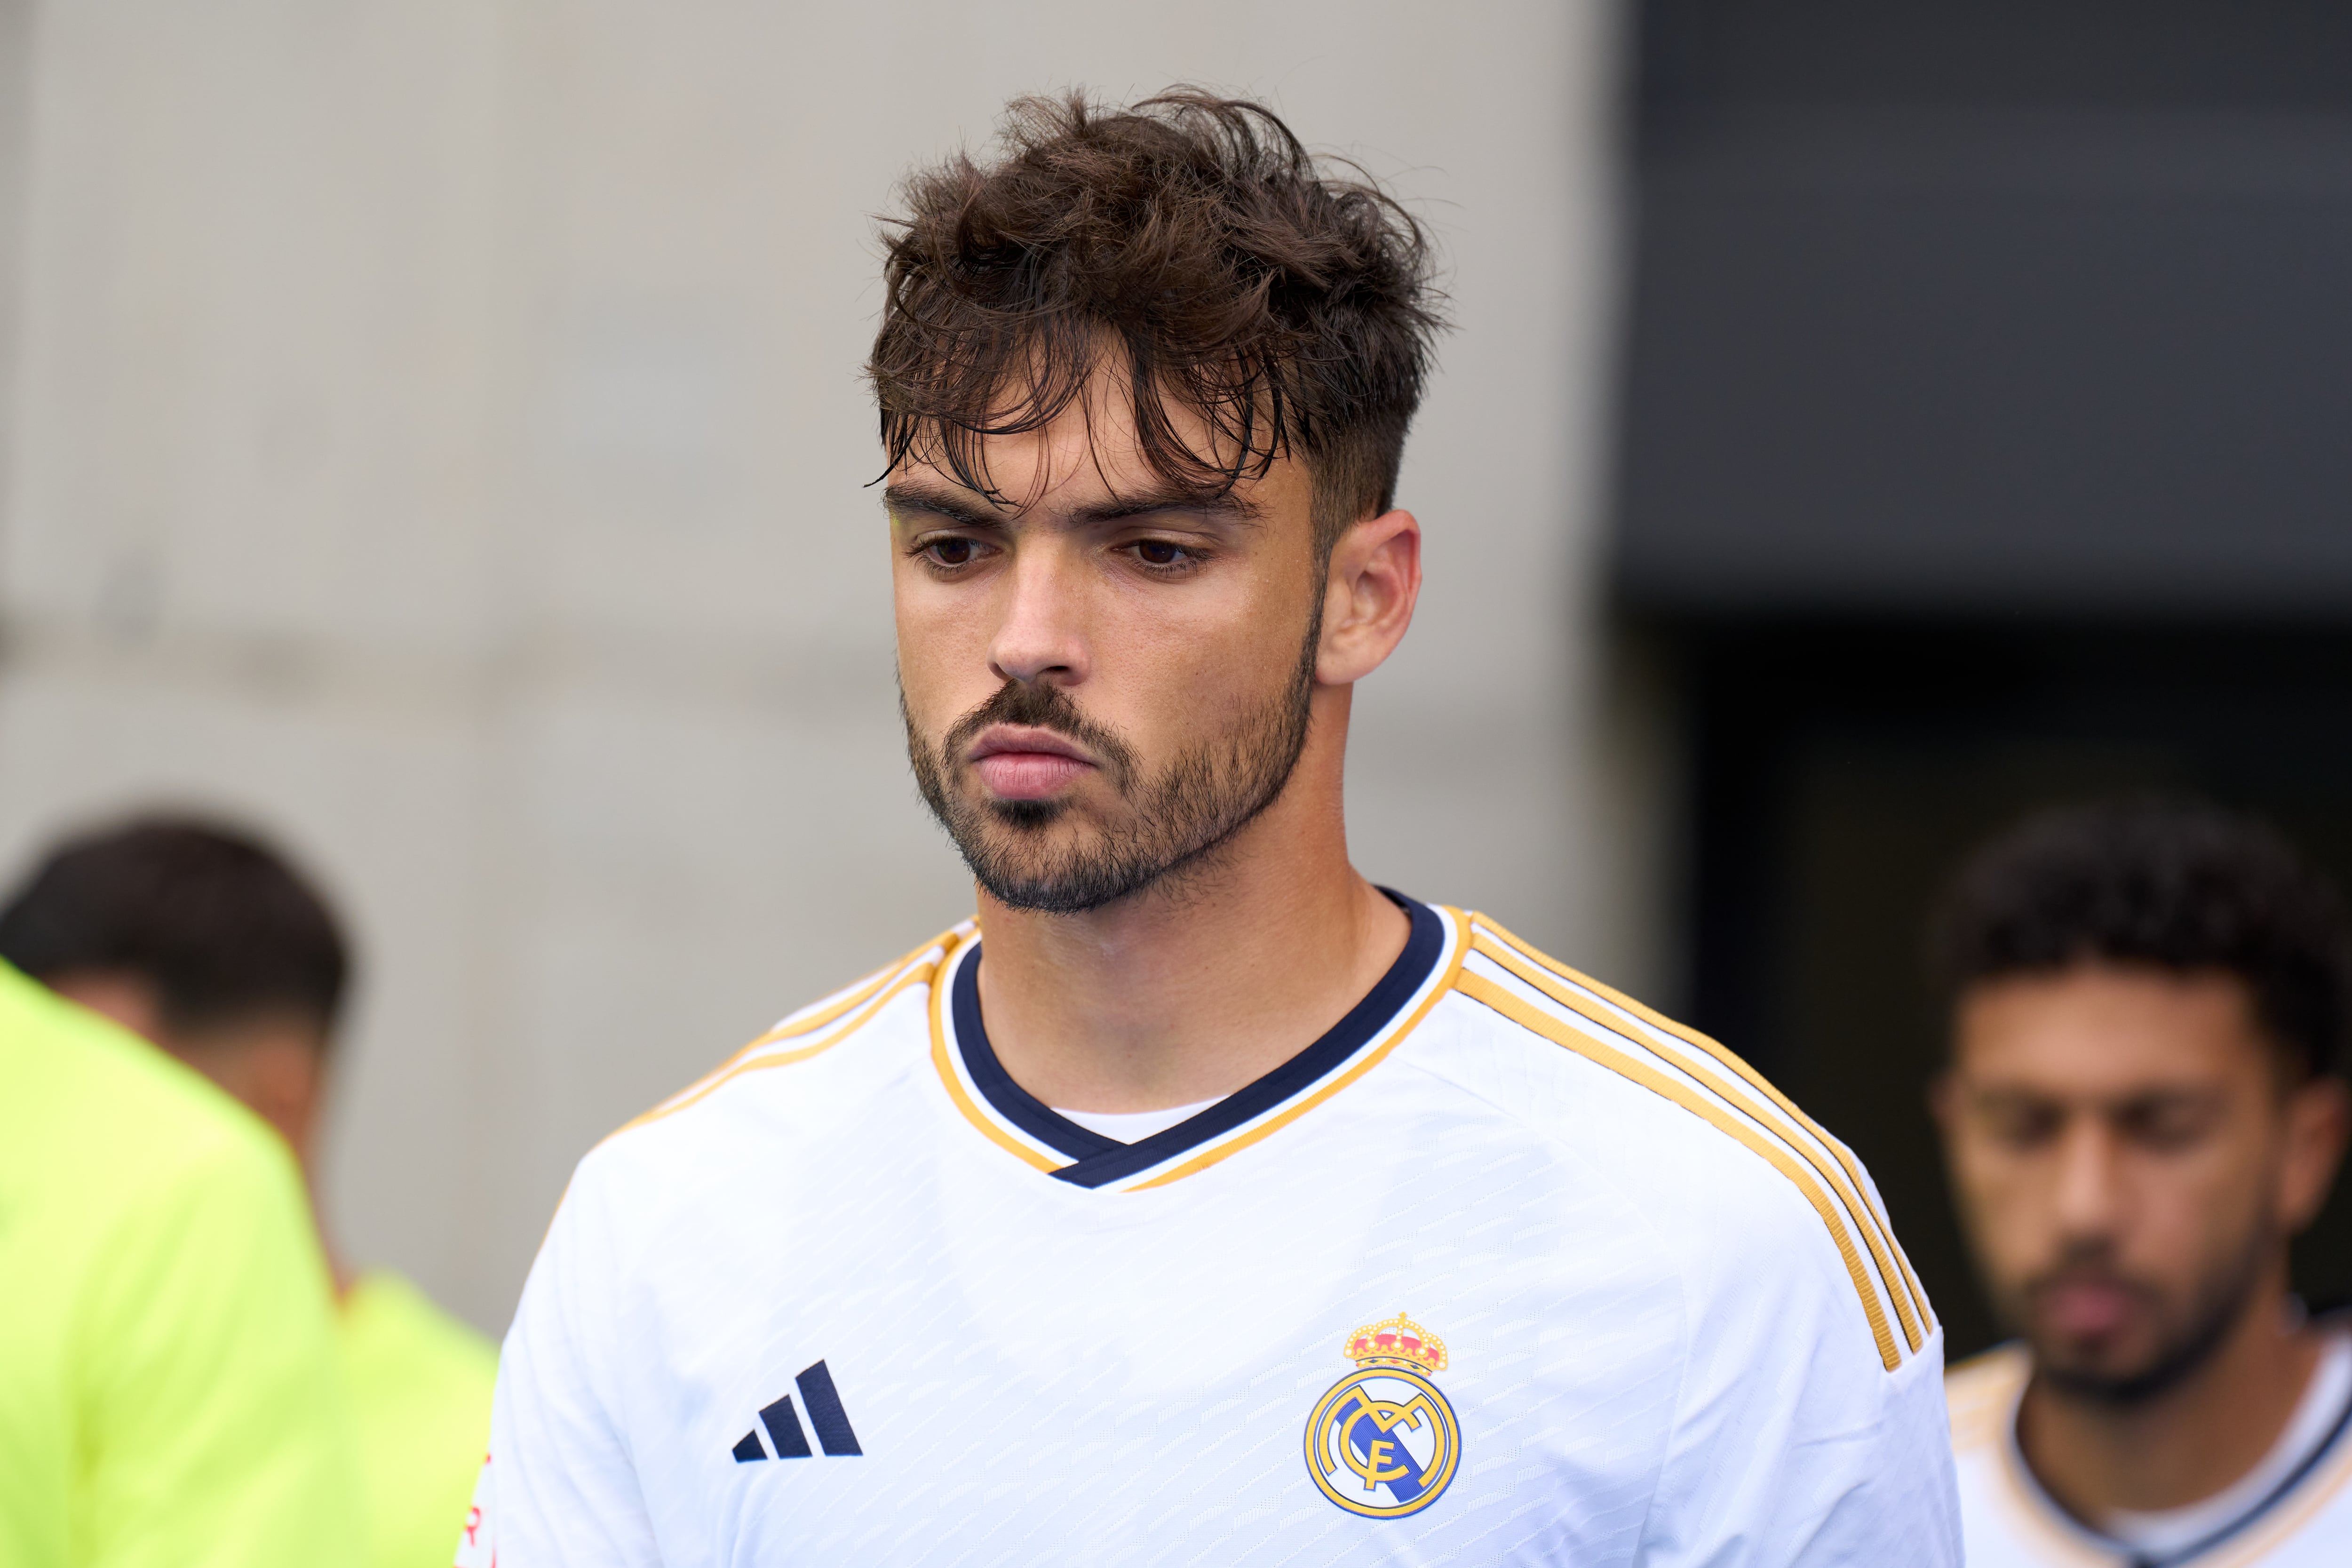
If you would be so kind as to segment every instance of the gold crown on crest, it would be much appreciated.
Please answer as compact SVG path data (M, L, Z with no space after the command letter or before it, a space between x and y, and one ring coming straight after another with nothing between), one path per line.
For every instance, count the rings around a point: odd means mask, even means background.
M1381 1365L1410 1366L1429 1373L1443 1371L1447 1367L1447 1350L1443 1341L1402 1312L1394 1318L1355 1329L1346 1342L1345 1353L1360 1366Z

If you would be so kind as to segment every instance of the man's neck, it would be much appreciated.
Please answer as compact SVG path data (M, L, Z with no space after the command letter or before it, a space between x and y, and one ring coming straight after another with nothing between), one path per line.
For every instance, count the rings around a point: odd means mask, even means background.
M1103 909L1075 915L1038 914L981 899L984 957L978 984L992 1048L1013 1079L1045 1104L1073 1110L1121 1113L1176 1107L1227 1095L1283 1063L1339 1022L1393 963L1411 933L1408 916L1348 864L1335 770L1320 788L1305 757L1290 788L1207 865L1167 889L1148 889Z
M2319 1337L2289 1319L2282 1263L2274 1288L2260 1291L2211 1358L2176 1386L2144 1403L2121 1405L2085 1399L2036 1377L2029 1385L2018 1414L2018 1436L2028 1464L2046 1490L2070 1510L2094 1526L2116 1510L2157 1511L2188 1506L2220 1492L2254 1468L2284 1432L2319 1361Z

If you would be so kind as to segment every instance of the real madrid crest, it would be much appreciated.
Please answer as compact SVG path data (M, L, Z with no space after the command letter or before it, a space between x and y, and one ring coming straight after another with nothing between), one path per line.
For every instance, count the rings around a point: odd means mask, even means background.
M1413 1513L1437 1500L1454 1475L1461 1450L1455 1414L1428 1376L1447 1369L1447 1351L1444 1342L1402 1314L1357 1330L1347 1340L1344 1352L1357 1366L1321 1398L1306 1426L1305 1450L1309 1474L1326 1497L1347 1511L1371 1518L1396 1518Z

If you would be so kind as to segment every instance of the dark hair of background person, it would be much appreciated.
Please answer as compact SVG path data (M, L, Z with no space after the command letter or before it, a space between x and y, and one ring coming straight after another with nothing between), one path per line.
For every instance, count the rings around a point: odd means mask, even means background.
M55 980L74 973L128 973L153 986L162 1021L175 1031L198 1032L268 1010L291 1009L318 1024L322 1042L331 1035L351 970L346 944L325 901L284 858L249 832L197 818L146 817L69 839L55 848L0 910L0 957L36 979Z
M1973 983L2013 974L2053 972L2086 960L2147 964L2179 973L2221 972L2237 976L2249 990L2261 1027L2301 1079L2338 1069L2352 1014L2352 939L2338 892L2276 833L2255 819L2207 804L2180 799L2138 798L2060 807L2037 814L1989 842L1966 861L1938 907L1930 931L1931 969L1948 1002Z
M911 174L900 188L904 215L885 220L887 301L868 367L888 461L940 462L966 486L993 496L981 449L984 437L1039 430L1077 403L1098 367L1121 361L1143 458L1160 479L1187 493L1218 496L1290 450L1304 455L1312 481L1318 555L1351 523L1391 507L1407 428L1421 399L1442 317L1429 239L1410 213L1352 164L1318 160L1264 106L1181 86L1125 110L1108 110L1081 94L1017 99L1006 110L996 160L983 167L964 152ZM1192 450L1171 423L1170 396L1207 419L1210 451Z

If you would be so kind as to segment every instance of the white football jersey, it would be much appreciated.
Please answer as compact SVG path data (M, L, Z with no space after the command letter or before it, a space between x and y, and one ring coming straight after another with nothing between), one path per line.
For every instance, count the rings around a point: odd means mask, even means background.
M2342 1386L2315 1390L2295 1421L2309 1433L2238 1487L2197 1511L2210 1517L2163 1549L2137 1550L2085 1528L2046 1494L2027 1468L2016 1439L2016 1414L2031 1372L2030 1352L2011 1343L1955 1367L1947 1381L1969 1568L2341 1568L2352 1562L2352 1405Z
M982 943L970 922L778 1028L584 1158L531 1273L502 1357L490 1453L459 1562L520 1568L684 1565L1539 1563L1957 1565L1959 1547L1936 1324L1857 1162L1731 1054L1534 952L1484 918L1407 902L1413 930L1395 966L1333 1030L1261 1080L1132 1145L1090 1132L1029 1097L997 1063L978 1009Z

